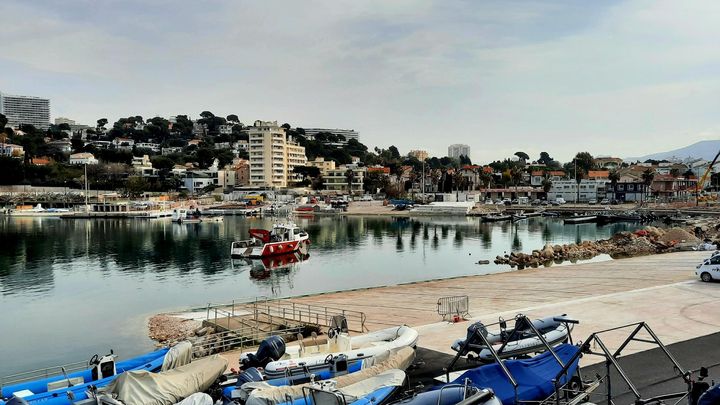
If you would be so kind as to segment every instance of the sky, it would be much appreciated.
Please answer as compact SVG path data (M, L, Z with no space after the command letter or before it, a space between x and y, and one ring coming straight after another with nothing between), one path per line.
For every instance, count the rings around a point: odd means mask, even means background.
M542 150L564 162L581 150L598 155L637 156L681 147L700 140L720 138L720 51L720 2L653 0L621 1L456 1L452 0L202 1L2 0L0 10L5 22L0 29L0 92L51 98L52 117L64 116L89 125L104 116L113 122L120 117L139 115L146 117L186 114L196 118L205 109L222 116L237 114L246 125L259 118L300 127L354 128L368 147L396 145L402 153L419 148L443 157L450 143L470 144L472 161L483 163L524 151L535 159Z

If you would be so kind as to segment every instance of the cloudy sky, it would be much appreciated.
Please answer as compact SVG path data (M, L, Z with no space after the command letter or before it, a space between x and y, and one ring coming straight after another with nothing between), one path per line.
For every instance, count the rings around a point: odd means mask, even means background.
M394 144L404 153L417 147L444 156L450 143L469 143L474 161L486 162L522 150L534 157L544 149L559 160L568 160L577 151L586 150L599 155L636 156L720 137L720 23L720 1L463 1L431 0L323 1L50 1L2 0L0 10L5 22L0 29L0 92L50 97L53 117L66 116L88 124L101 117L144 116L187 114L194 117L206 109L218 115L237 114L246 124L258 119L285 121L295 126L353 128L361 133L361 141L372 147Z

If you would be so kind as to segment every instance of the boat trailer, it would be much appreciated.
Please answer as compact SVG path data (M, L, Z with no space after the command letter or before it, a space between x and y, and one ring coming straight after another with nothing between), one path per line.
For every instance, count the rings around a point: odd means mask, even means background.
M578 343L580 349L564 364L551 346L531 322L527 322L528 326L540 340L546 351L550 352L561 368L552 381L555 387L553 394L543 400L525 401L518 401L518 382L505 365L505 360L498 354L502 349L495 350L482 333L476 333L478 339L484 341L501 370L515 390L516 404L552 405L575 405L589 403L603 403L614 405L617 396L627 394L627 392L616 393L616 383L623 382L634 398L633 405L659 405L669 403L677 405L685 399L689 405L697 404L697 398L710 386L701 380L707 376L707 369L701 367L699 380L695 381L691 372L684 369L647 323L638 322L594 332L584 341ZM618 361L624 351L632 341L656 345L670 364L675 375L672 380L680 378L686 386L686 390L679 392L671 392L645 398ZM594 355L604 358L604 373L598 373L592 378L583 380L579 366L573 376L569 376L569 368L584 355ZM600 335L619 330L632 330L618 348L611 352ZM449 374L460 356L457 355L445 370L447 381L451 381ZM487 326L498 325L504 328L504 319ZM649 339L638 335L643 331L651 337ZM529 321L525 315L518 315L516 319L524 318ZM562 321L570 323L579 323L568 319ZM614 381L616 373L621 381ZM569 340L572 345L572 339L569 334Z

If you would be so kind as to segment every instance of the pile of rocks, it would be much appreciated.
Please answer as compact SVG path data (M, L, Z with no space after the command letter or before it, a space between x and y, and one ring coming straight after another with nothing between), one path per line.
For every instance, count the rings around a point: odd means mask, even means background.
M149 337L158 342L158 346L164 346L178 341L187 340L191 340L196 337L214 333L214 330L203 327L202 322L192 319L187 319L167 314L158 314L149 319Z
M614 258L638 256L674 251L692 250L702 241L687 230L680 228L663 229L649 226L634 232L621 232L614 235L609 239L593 241L584 241L578 244L554 245L547 244L540 250L534 250L530 253L513 252L505 255L496 257L495 264L501 264L519 268L544 266L568 260L572 261L592 258L601 254L607 254Z

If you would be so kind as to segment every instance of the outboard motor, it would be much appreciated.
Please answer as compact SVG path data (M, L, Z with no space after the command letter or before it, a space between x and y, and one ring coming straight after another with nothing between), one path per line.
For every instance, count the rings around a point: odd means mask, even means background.
M263 381L263 377L257 368L251 367L246 370L240 373L237 378L236 387L240 387L244 384L250 382L254 382Z
M240 368L243 370L253 367L259 367L263 368L270 362L279 360L285 353L286 348L284 340L281 336L271 336L262 342L261 343L256 353L257 354L249 354L240 358Z
M488 331L486 327L483 323L478 321L470 325L467 329L466 339L458 339L452 344L451 348L460 353L462 349L466 342L470 342L466 347L464 352L459 354L463 356L468 354L473 346L476 347L479 345L484 345L481 339L477 338L477 334L481 334L486 337L488 336Z

